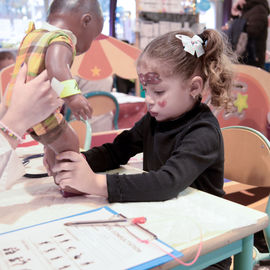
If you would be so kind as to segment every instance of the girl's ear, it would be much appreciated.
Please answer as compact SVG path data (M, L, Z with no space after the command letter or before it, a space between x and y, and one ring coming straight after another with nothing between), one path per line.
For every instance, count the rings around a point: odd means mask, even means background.
M198 99L196 98L201 95L203 88L203 80L200 76L196 76L192 78L190 86L190 94L194 99Z

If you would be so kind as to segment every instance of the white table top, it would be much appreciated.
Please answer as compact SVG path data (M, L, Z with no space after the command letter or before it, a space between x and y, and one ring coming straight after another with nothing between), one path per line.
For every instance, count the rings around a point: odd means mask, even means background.
M223 245L223 243L229 243L267 227L268 219L266 214L220 198L188 187L185 191L181 192L177 198L163 202L131 203L118 203L110 204L111 208L128 217L143 216L147 217L147 221L144 226L158 236L158 238L184 253L184 259L187 260L191 259L195 256L200 238L200 232L203 236L203 242L202 255ZM51 177L37 179L23 178L9 190L2 192L0 198L0 232L3 232L57 218L62 217L97 208L108 204L107 200L103 198L95 196L83 196L63 198ZM139 170L127 166L126 169L121 169L122 172L129 173L135 173Z

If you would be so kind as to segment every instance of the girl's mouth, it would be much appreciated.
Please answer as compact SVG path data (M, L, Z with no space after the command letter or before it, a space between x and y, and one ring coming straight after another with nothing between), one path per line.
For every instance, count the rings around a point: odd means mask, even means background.
M152 117L156 117L158 114L159 113L149 111L149 112Z

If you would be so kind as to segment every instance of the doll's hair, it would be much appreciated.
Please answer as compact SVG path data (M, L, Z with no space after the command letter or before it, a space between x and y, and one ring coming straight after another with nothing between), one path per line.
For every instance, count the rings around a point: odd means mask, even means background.
M225 37L217 31L208 29L203 31L203 33L199 35L204 42L203 47L205 52L202 56L198 57L185 51L181 40L175 37L179 34L193 37L194 33L187 31L175 31L167 33L156 38L148 44L141 54L137 62L137 66L144 64L147 66L147 59L151 59L158 66L152 67L166 76L180 76L183 80L187 80L194 76L201 76L204 83L204 88L209 88L211 95L211 105L218 107L223 107L227 109L231 106L231 96L230 91L233 79L232 63L236 63L236 58L234 54L231 50Z
M100 16L103 16L102 13L98 0L54 0L51 4L48 11L48 17L53 14L70 13L68 12L75 13L84 13L92 11L93 12Z

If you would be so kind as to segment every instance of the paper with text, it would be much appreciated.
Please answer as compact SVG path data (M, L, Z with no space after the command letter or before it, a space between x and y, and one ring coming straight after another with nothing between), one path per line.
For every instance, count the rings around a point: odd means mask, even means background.
M155 239L147 232L135 225L122 225L112 224L108 225L66 226L63 224L68 221L109 219L116 216L109 208L105 207L100 209L88 212L27 228L0 235L0 269L56 269L60 270L69 269L127 269L131 268L138 269L144 269L155 266L172 259L163 251L170 252L174 252L174 255L181 256L181 253L177 252L163 243ZM138 239L149 240L151 244L141 243Z

